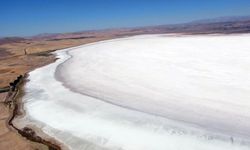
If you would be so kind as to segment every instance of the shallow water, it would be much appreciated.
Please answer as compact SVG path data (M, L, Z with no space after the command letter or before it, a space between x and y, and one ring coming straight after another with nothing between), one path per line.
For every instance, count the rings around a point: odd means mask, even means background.
M250 35L213 36L183 36L179 37L160 35L145 35L99 42L56 52L60 59L52 64L35 70L30 73L29 80L25 87L26 93L24 97L26 115L22 120L27 122L27 120L43 129L43 131L64 143L71 149L89 150L100 149L149 150L250 150L250 143L250 59Z

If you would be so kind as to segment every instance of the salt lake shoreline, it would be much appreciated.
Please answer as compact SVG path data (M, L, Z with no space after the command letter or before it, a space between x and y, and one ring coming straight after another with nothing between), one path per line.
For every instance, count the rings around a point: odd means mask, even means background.
M50 136L46 134L37 127L33 125L28 128L31 128L34 132L35 130L36 135L40 137L47 142L42 143L46 145L49 147L50 146L55 147L55 150L68 149L67 146L66 146ZM17 113L13 113L13 115L12 117L14 120L25 115L25 110L23 107L22 96L26 93L22 90L24 89L24 85L27 81L25 80L24 84L21 85L18 88L20 92L18 94L16 102L18 110ZM60 81L60 74L57 73L57 68L61 66L64 63L71 59L72 57L68 52L78 47L80 47L88 45L95 44L101 42L110 41L108 40L103 40L105 41L93 42L95 43L86 44L79 46L65 49L65 53L70 56L68 58L57 66L56 71L55 75L54 73L56 79ZM64 85L64 86L73 91L75 90L66 85ZM59 51L64 51L62 50L58 50L54 53L56 53ZM27 76L25 76L25 79L27 79ZM112 40L117 40L115 39L109 39ZM57 55L53 53L55 56ZM54 63L56 62L53 62L50 64ZM29 126L29 124L26 125ZM118 40L120 39L119 37ZM17 128L16 130L18 130ZM18 128L18 125L17 126Z
M17 131L17 135L18 134L30 141L42 144L48 147L49 150L60 150L64 149L67 150L67 148L60 143L54 139L53 139L48 135L46 134L37 127L33 125L30 126L29 124L23 128L19 127L18 124L13 123L14 121L20 117L23 117L25 114L25 110L23 106L25 104L22 102L22 98L25 93L24 90L24 86L27 81L28 83L27 77L28 79L28 74L25 74L24 76L18 84L15 91L11 92L9 92L9 97L7 97L5 101L10 101L12 104L12 111L10 117L7 122L7 126Z
M12 100L14 104L14 108L11 116L6 125L10 127L10 128L14 128L18 133L19 134L28 140L46 145L50 150L68 150L69 148L65 145L53 137L45 133L38 127L34 125L26 124L27 126L30 130L31 131L35 133L35 136L37 136L42 139L38 142L34 137L27 135L23 134L26 132L17 124L19 123L13 124L13 121L18 120L18 118L22 118L25 114L26 113L24 107L23 108L24 102L23 104L22 98L25 94L24 87L27 82L29 82L28 79L29 73L26 73L23 78L21 84L17 86L17 90L16 94L15 99L12 99ZM69 57L64 62L60 63L56 68L61 67L62 64L65 63L73 57L69 54L69 51L78 47L81 47L90 45L102 42L106 42L112 40L117 40L127 38L129 37L119 37L121 38L117 38L99 41L91 43L84 44L82 45L64 49L54 51L49 53L54 55L55 58L53 62L50 63L45 65L46 66L52 64L56 62L58 58L56 53L59 51L65 51L65 52ZM60 81L60 75L59 75L56 70L55 77L56 79ZM70 86L64 85L66 87L71 90L75 92L73 88L70 88ZM171 34L171 36L179 36L182 34ZM31 72L39 68L43 67L45 66L41 66L30 71ZM139 35L135 35L133 36L137 36Z
M49 150L68 150L69 148L65 145L53 137L43 132L40 128L35 125L30 125L28 122L26 125L30 131L35 133L34 135L40 138L39 141L33 137L29 135L25 134L25 133L24 129L20 129L23 128L17 123L12 123L22 117L26 114L25 110L23 106L24 104L22 100L22 98L25 94L24 87L27 82L29 82L28 79L29 73L26 73L22 79L21 84L17 86L15 94L16 94L15 98L11 100L14 104L14 108L10 117L6 125L15 130L22 136L28 140L42 144L46 145L47 146ZM48 52L54 55L55 58L53 62L50 63L45 65L46 66L54 63L61 58L57 58L57 52L60 51L65 51L66 54L71 57L68 58L63 62L59 65L56 67L59 67L64 63L73 57L68 53L71 49L75 49L75 48L84 46L88 45L97 44L95 43L110 41L108 40L121 39L119 38L113 38L115 39L100 40L102 41L93 42L69 48L56 50L52 52ZM43 67L45 66L41 66L30 71L31 72L39 68ZM56 77L56 72L55 75Z
M13 107L9 109L11 110L11 114L8 120L7 121L7 126L9 126L9 128L16 130L18 134L30 141L42 144L48 147L48 149L53 150L61 150L61 144L59 144L53 139L49 139L49 136L42 133L39 129L34 126L32 127L28 127L28 126L22 129L18 127L19 126L13 124L13 120L17 119L17 118L22 116L25 115L25 111L23 108L23 104L21 100L24 93L23 89L24 87L24 85L27 81L27 73L21 80L18 84L15 90L16 91L12 91L8 92L8 97L6 97L5 102L13 103L9 106L7 107Z

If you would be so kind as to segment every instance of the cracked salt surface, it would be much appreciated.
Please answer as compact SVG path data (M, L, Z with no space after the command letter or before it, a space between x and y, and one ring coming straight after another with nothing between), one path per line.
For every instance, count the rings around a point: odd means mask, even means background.
M26 116L20 120L38 125L45 132L65 144L71 149L88 150L176 150L250 150L250 144L250 34L241 35L206 35L184 36L150 35L137 36L94 43L56 52L59 59L54 63L30 72L29 81L25 86L24 107L26 111Z

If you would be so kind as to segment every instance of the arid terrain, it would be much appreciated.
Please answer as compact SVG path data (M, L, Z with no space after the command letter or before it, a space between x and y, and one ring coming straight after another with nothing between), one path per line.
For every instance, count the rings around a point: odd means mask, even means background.
M131 28L115 29L111 29L96 31L88 31L71 33L57 34L43 34L32 37L25 38L13 37L0 39L0 111L0 149L19 150L27 149L28 150L37 149L41 150L49 148L44 145L32 142L31 142L17 133L18 132L8 125L8 121L12 115L13 109L8 106L4 101L9 89L9 83L16 79L19 75L23 75L32 70L50 63L54 61L55 57L50 52L57 50L76 46L98 41L133 35L144 34L174 33L187 34L209 34L220 33L224 34L241 33L250 33L250 18L247 19L219 21L212 21L194 22L185 24L171 25L165 25L149 27Z

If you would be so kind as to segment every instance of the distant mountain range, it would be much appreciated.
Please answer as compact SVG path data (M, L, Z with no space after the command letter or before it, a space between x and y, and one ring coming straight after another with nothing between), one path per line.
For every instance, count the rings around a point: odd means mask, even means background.
M227 22L231 22L242 21L246 21L250 20L250 16L228 16L224 17L220 17L209 19L196 20L189 23L206 23L204 24L209 23L214 23Z
M0 46L2 44L13 43L23 41L27 39L20 37L7 37L5 38L0 38Z
M52 40L71 39L75 39L86 38L111 34L119 36L125 36L141 34L156 34L173 33L196 34L209 34L220 33L224 34L241 33L250 33L250 16L234 16L232 17L222 17L210 19L198 20L186 23L178 24L161 25L155 26L128 28L107 29L105 30L94 30L77 32L69 33L52 33L54 34L49 33L41 34L27 38L17 37L0 38L0 44L6 43L10 43L15 42L27 40Z

